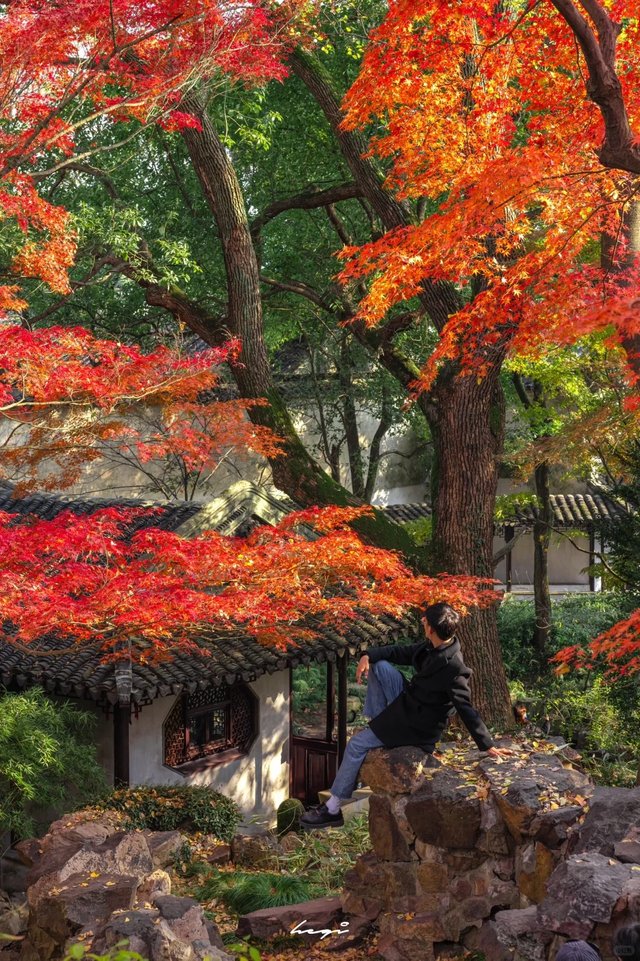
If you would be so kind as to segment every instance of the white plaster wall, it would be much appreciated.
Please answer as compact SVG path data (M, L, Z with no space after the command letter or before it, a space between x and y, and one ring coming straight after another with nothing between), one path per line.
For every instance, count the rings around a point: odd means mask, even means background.
M130 732L130 784L182 784L205 785L235 799L245 816L272 813L289 794L289 671L282 671L271 675L265 675L249 686L259 699L259 734L248 755L186 778L163 765L163 723L176 701L175 697L158 698L150 706L143 707L137 719L133 717Z
M548 560L550 585L589 585L589 575L581 569L589 565L589 554L581 552L589 550L589 538L583 535L571 535L571 540L575 543L576 547L566 538L559 535L552 535ZM534 546L532 533L525 533L520 536L512 551L512 585L533 585ZM496 569L494 576L504 583L506 575L505 561L503 559ZM503 547L505 543L503 537L494 537L494 553Z

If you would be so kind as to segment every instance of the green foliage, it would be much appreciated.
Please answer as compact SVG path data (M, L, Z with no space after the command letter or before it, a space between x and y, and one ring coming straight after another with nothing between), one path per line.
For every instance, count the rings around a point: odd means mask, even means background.
M326 693L326 664L310 664L304 671L299 668L294 671L293 684L293 711L307 711L315 709L324 704Z
M276 907L308 900L313 896L311 883L299 876L275 872L222 872L214 869L194 891L196 898L201 901L219 900L226 909L240 915L264 908Z
M566 646L578 645L584 647L595 637L629 614L639 604L637 596L603 592L593 595L577 595L553 601L553 626L550 656L558 650ZM512 679L526 682L539 672L540 667L532 644L535 624L534 601L521 600L507 594L498 612L498 630L507 674Z
M496 501L494 513L494 518L497 524L507 523L514 520L518 510L529 506L533 506L537 504L537 498L535 494L527 492L522 492L513 494L499 495L496 497Z
M407 522L402 525L409 533L418 547L423 547L428 545L431 541L433 530L433 518L430 516Z
M225 943L225 951L231 951L236 957L238 961L261 961L261 955L257 948L248 944L246 940L242 942Z
M88 953L86 947L80 944L76 944L72 945L65 956L64 961L144 961L141 955L135 952L130 951L126 946L127 942L123 942L110 949L105 955L99 955L92 953Z
M564 738L582 753L585 765L598 782L633 787L640 755L640 703L638 678L605 678L604 669L578 670L559 676L537 661L532 643L533 629L535 623L533 602L507 598L499 611L499 632L513 699L527 702L529 718L536 724L550 726L550 733ZM603 593L585 596L579 595L553 602L554 622L550 654L563 647L574 645L585 647L596 636L624 617L639 604L638 598L628 594Z
M622 518L602 523L599 533L602 539L607 545L606 564L596 565L598 574L602 576L605 584L613 591L640 590L640 442L633 440L619 449L617 453L627 474L625 480L617 482L607 493L626 505L627 513Z
M222 841L231 841L241 820L240 810L234 801L207 787L175 786L143 786L115 791L100 803L103 808L116 810L126 814L128 826L136 829L163 830L182 830L190 832L200 832L211 835Z
M94 739L95 717L89 713L79 710L68 702L55 703L39 689L35 688L19 695L6 693L0 696L0 833L11 831L22 838L37 833L39 811L50 816L52 809L60 813L63 809L93 801L107 789L104 774L97 760Z
M296 798L288 798L280 804L277 810L277 836L281 837L292 831L298 831L300 824L300 818L304 811L304 806L300 800Z

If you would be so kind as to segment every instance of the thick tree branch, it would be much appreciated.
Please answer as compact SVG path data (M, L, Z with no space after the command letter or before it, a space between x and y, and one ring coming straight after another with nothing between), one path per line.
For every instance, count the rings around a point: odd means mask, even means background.
M587 94L600 109L605 125L604 140L598 152L598 158L605 167L627 171L636 174L640 173L640 145L634 141L623 92L616 68L616 45L621 26L612 20L603 6L596 0L580 0L580 4L596 27L597 36L592 27L571 0L551 0L552 4L570 27L582 51L588 71Z
M383 179L370 159L364 156L367 150L367 143L360 134L345 129L342 125L343 116L340 97L335 89L331 78L321 63L308 52L299 48L291 54L290 63L292 70L305 85L318 104L331 128L345 161L362 192L386 231L409 226L413 219L409 207L395 198L384 186ZM456 313L462 305L453 285L424 279L420 296L422 302L437 330L442 330L451 314Z
M525 531L524 527L516 533L513 538L509 541L493 555L492 561L494 568L512 551L515 545Z
M321 296L318 292L308 285L302 282L296 281L281 281L261 274L260 280L275 289L284 292L291 292L303 297L323 310L332 314L336 312L333 306Z
M361 197L363 192L355 183L351 182L324 189L315 187L294 196L271 203L251 224L251 234L254 240L258 237L263 227L270 221L282 213L293 209L314 209L350 199Z

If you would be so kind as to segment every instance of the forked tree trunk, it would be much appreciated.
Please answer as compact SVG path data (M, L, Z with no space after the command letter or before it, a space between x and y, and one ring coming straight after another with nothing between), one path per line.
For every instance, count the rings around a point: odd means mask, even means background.
M483 383L477 384L474 378L442 377L432 397L422 397L419 402L432 430L438 467L433 481L435 518L434 541L439 570L493 577L493 525L498 459L502 452L503 406L498 380L503 357L494 354L490 372ZM342 115L339 96L330 78L317 59L305 51L297 50L291 57L291 69L305 85L323 112L355 181L387 231L411 223L410 209L389 194L378 171L366 154L368 145L363 136L341 127ZM496 607L491 607L466 619L461 635L467 661L475 673L474 688L476 703L487 721L500 725L510 725L512 721L509 695L498 637ZM419 298L436 328L441 331L450 316L462 306L455 288L447 283L433 282L426 278L422 285ZM393 351L375 351L379 360L405 388L416 378L408 365L398 364ZM464 532L460 530L472 515L474 519ZM362 342L371 349L371 342L362 337Z
M481 381L472 376L442 374L434 388L429 415L435 453L433 488L434 529L433 540L435 571L453 574L468 574L493 578L493 529L499 458L502 451L504 423L504 401L500 384L499 365ZM510 726L512 721L510 701L497 629L497 604L500 597L496 594L496 603L465 618L459 633L466 663L474 670L472 686L475 705L487 721L502 727Z
M550 498L548 462L544 461L535 468L535 485L538 504L538 513L533 528L534 550L534 590L535 612L534 645L541 660L550 646L552 622L552 614L548 567L548 555L553 521Z
M241 340L242 348L239 362L233 365L233 374L242 397L250 399L265 398L269 403L252 409L250 416L254 423L270 428L283 440L284 452L270 460L275 485L302 506L334 504L343 505L360 503L345 488L335 482L307 452L297 434L284 404L273 382L264 338L261 293L258 262L252 238L243 194L230 157L220 140L203 104L195 94L185 100L185 108L199 119L202 129L186 128L183 135L193 166L218 229L223 252L227 280L228 308L227 322L230 333ZM410 537L379 513L373 517L360 519L355 525L363 536L380 546L400 550L415 558L415 549ZM219 342L219 328L211 335ZM202 328L197 332L203 336Z

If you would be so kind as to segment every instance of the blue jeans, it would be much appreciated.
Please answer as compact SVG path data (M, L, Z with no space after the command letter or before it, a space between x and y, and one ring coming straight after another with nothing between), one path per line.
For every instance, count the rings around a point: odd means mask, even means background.
M360 769L369 750L383 746L383 743L368 726L352 737L347 744L344 756L336 774L335 779L330 789L332 795L343 800L350 798L356 786ZM370 666L366 697L363 712L366 717L373 718L382 712L386 706L396 699L404 689L405 683L403 675L387 661L379 661Z

